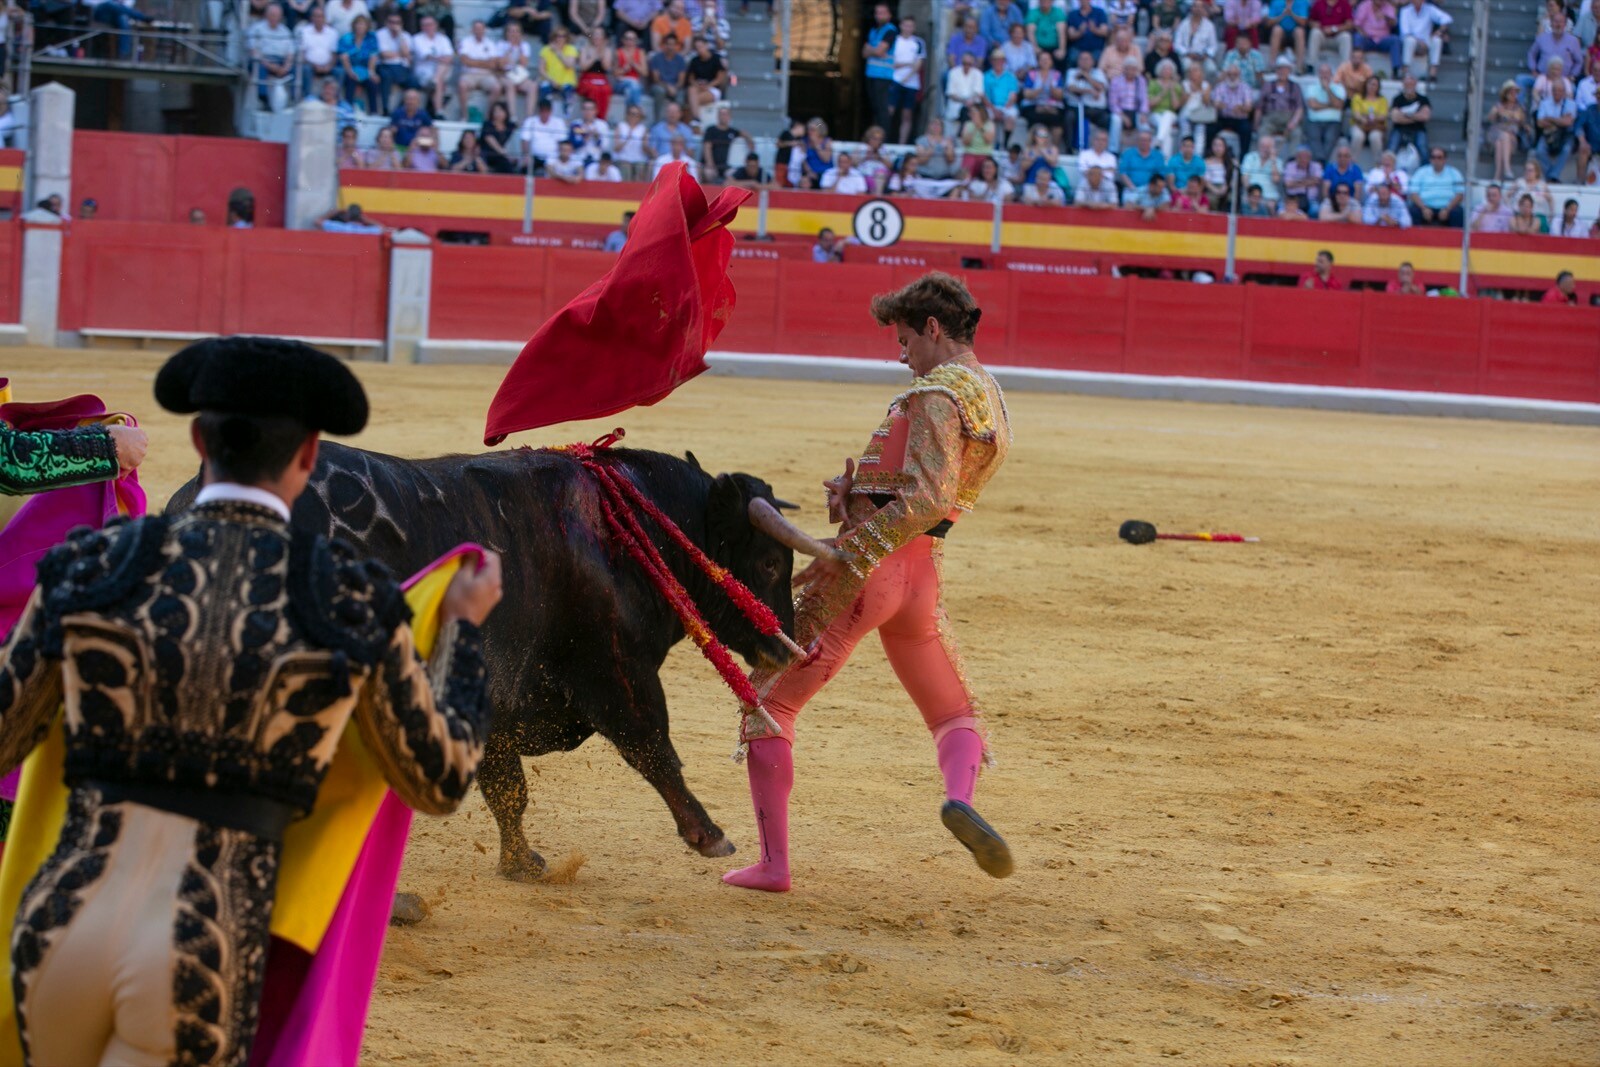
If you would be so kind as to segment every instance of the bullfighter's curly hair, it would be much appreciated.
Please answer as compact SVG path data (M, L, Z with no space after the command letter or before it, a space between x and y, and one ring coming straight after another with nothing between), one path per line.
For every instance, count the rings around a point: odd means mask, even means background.
M897 291L876 295L870 308L878 323L885 326L904 324L921 336L929 318L936 319L953 341L971 344L981 315L981 310L963 282L947 273L934 271L927 274Z

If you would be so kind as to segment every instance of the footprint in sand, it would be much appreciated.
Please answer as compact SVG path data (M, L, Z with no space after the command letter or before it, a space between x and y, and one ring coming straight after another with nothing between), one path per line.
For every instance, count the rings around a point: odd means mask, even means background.
M1250 946L1260 946L1266 943L1263 939L1245 933L1234 926L1215 923L1201 923L1202 927L1213 936L1224 941Z

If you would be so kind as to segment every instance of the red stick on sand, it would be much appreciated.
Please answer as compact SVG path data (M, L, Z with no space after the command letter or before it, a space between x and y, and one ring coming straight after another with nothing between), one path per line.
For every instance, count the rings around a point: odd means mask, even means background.
M1159 533L1153 524L1138 520L1128 520L1119 528L1119 536L1124 540L1136 545L1149 543L1161 539L1172 540L1241 543L1259 543L1260 539L1256 537L1249 537L1234 533L1214 533L1205 531L1188 533Z

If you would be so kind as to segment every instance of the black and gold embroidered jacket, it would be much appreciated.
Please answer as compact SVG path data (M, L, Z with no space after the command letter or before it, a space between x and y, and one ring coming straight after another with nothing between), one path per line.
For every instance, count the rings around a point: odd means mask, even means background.
M362 561L342 542L295 533L271 510L247 503L218 501L177 516L115 522L101 531L78 530L40 562L38 587L0 653L0 773L7 773L42 739L58 709L65 705L67 785L102 782L139 787L174 787L265 799L308 812L352 714L391 786L413 808L438 815L453 811L470 789L488 727L481 641L476 627L460 620L446 625L426 666L416 652L401 589L380 564Z

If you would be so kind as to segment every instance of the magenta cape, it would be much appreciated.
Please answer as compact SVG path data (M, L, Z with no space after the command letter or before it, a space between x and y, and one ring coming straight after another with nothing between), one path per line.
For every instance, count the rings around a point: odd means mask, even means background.
M387 791L369 827L357 860L315 954L276 936L271 941L259 1028L250 1060L252 1067L356 1067L366 1020L413 812L392 791ZM481 555L480 545L461 545L406 582L405 586L415 614L413 622L420 650L429 645L437 624L437 593L444 587L438 581L464 561ZM423 586L431 577L438 587L431 604Z
M71 530L80 526L99 527L120 513L135 517L145 514L146 498L135 473L131 472L116 480L49 491L31 496L0 532L0 633L8 634L22 613L36 583L36 565L45 552L63 541ZM85 395L46 405L13 403L0 406L0 420L16 429L31 431L71 429L110 415L100 398ZM0 797L14 801L21 768L0 780Z

